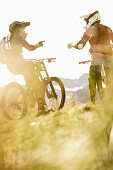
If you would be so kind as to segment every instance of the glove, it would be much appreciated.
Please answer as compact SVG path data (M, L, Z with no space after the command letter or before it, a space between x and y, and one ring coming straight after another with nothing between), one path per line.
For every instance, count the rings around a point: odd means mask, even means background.
M78 49L77 43L76 45L72 45L72 43L68 43L67 47L70 49L70 48L74 48Z
M43 42L44 42L46 41L42 41L38 42L36 46L38 47L36 48L40 47L43 47Z
M70 48L68 49L72 48L72 43L68 43L67 48Z

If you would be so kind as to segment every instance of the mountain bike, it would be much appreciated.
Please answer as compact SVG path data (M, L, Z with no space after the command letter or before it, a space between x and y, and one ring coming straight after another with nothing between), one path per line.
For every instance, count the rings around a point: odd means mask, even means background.
M31 109L36 108L36 115L38 111L38 103L36 99L35 94L32 88L25 87L16 82L12 82L5 87L4 90L3 94L1 98L1 105L3 113L8 119L20 119L26 116L27 110ZM48 58L44 59L27 59L27 61L31 63L33 66L35 71L34 74L39 78L43 85L45 90L45 98L46 108L44 109L50 110L48 109L57 110L62 109L64 105L65 101L65 88L61 80L57 77L50 77L48 73L47 69L45 65L45 61L50 63L55 61L56 58Z
M101 64L101 80L104 84L105 86L106 84L106 79L105 72L103 64ZM88 60L79 62L79 64L87 64L93 62L92 58L91 60Z

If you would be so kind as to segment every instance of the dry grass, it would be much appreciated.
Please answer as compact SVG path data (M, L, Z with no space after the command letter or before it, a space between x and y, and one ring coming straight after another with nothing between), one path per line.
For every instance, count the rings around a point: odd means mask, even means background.
M48 115L37 117L27 117L22 120L17 120L15 121L11 120L7 120L3 117L1 112L0 125L0 170L109 170L113 169L112 144L112 139L110 145L109 145L108 133L106 132L109 122L108 116L106 115L105 110L101 105L97 105L85 104L79 105L69 102L71 103L66 104L64 108L60 111L52 112Z

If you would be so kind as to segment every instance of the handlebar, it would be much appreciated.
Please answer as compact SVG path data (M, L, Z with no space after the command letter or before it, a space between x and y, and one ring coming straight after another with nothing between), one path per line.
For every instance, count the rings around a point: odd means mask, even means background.
M78 63L80 64L86 64L93 61L94 60L86 60L88 61L82 61Z
M42 59L25 59L25 60L33 62L41 62L46 61L50 63L51 62L55 62L56 58L46 58Z

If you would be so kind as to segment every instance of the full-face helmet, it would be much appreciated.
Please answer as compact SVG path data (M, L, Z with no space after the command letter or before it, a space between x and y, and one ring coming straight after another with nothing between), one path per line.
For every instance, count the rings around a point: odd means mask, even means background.
M81 16L80 18L85 20L86 22L86 27L84 28L88 29L88 28L96 23L100 23L100 15L98 11L94 11L96 12L90 13L86 15Z

